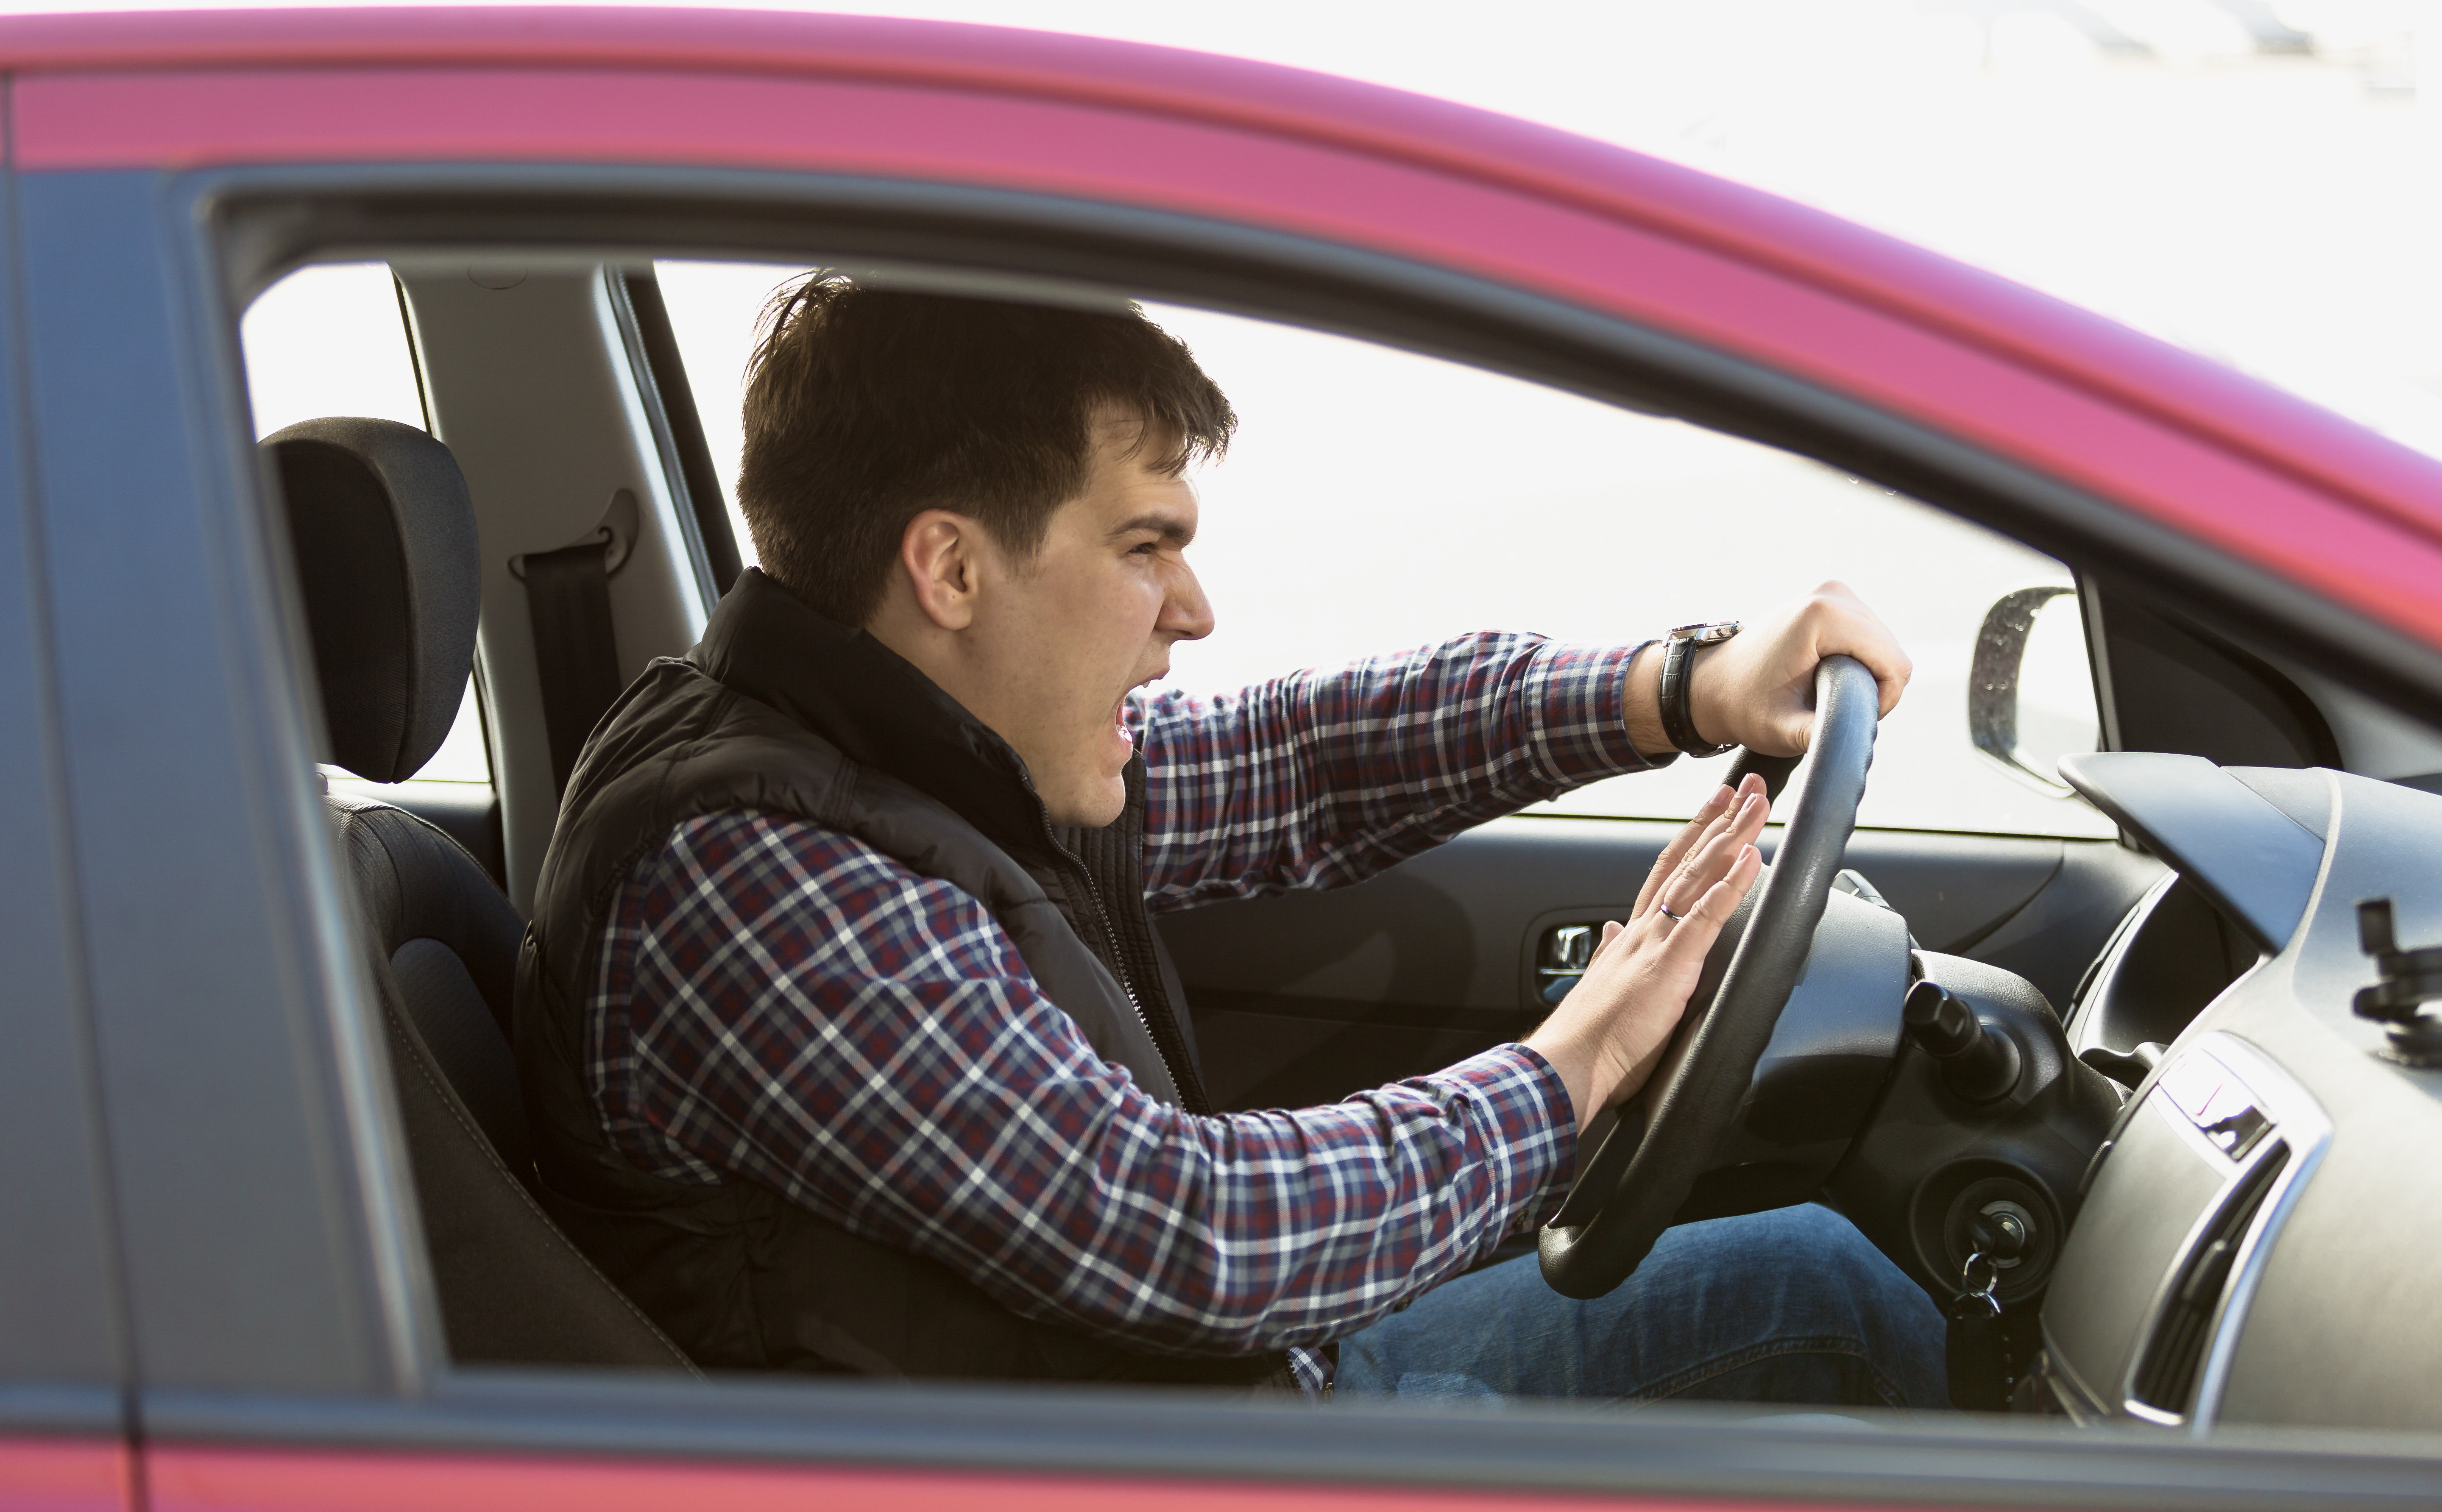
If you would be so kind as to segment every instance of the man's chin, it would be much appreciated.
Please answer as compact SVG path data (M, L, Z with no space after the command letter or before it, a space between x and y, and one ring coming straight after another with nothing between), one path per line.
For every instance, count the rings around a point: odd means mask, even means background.
M1046 806L1054 824L1083 829L1103 829L1117 821L1125 808L1126 797L1123 775L1115 774L1103 782L1054 797L1046 796Z

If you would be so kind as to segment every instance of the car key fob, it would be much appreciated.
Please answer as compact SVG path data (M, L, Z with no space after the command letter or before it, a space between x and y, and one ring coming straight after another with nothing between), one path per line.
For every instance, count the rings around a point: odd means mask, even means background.
M1944 1308L1947 1321L1947 1368L1951 1404L1959 1411L1998 1412L2007 1409L2011 1382L2001 1324L2001 1306L1994 1293L1998 1271L1980 1250L1971 1255L1963 1268L1961 1290Z

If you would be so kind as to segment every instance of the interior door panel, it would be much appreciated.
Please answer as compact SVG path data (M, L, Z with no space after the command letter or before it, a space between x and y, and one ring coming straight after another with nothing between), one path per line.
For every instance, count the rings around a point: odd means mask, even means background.
M1163 918L1160 926L1187 988L1206 1080L1220 1107L1303 1106L1434 1068L1524 1033L1549 1010L1537 997L1534 948L1549 928L1625 916L1656 855L1678 827L1670 822L1530 817L1496 821L1354 887L1213 904ZM2159 863L2113 842L1862 829L1851 840L1846 858L1904 916L1921 947L1986 961L2025 975L2064 1010L2081 971L2163 870ZM1769 859L1778 830L1762 843Z

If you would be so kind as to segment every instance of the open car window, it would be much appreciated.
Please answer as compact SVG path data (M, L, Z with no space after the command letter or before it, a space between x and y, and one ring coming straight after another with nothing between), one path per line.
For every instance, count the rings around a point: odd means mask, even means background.
M1530 630L1577 642L1631 644L1686 622L1758 618L1830 578L1845 581L1891 626L1917 666L1904 703L1883 725L1860 824L1887 829L2105 839L2116 828L2082 799L1979 752L1970 734L1968 696L1979 628L1998 600L2024 590L2071 588L2067 567L2003 536L1800 456L1484 371L1358 340L1196 309L1147 306L1229 393L1241 420L1229 457L1195 475L1205 512L1191 559L1214 602L1219 627L1211 638L1176 647L1172 682L1206 692L1486 629ZM734 502L740 391L757 311L773 290L801 270L776 265L665 262L657 269L721 484ZM2099 731L2073 599L2039 616L2020 690L2020 733L2043 776L2053 756L2095 749ZM1563 815L1686 818L1728 769L1724 757L1593 784L1533 811Z

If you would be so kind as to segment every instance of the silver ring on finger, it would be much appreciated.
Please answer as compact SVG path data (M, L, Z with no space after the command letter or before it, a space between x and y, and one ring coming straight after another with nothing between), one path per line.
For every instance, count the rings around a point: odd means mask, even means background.
M1674 922L1684 921L1686 916L1671 911L1666 903L1657 898L1655 906L1658 912Z

